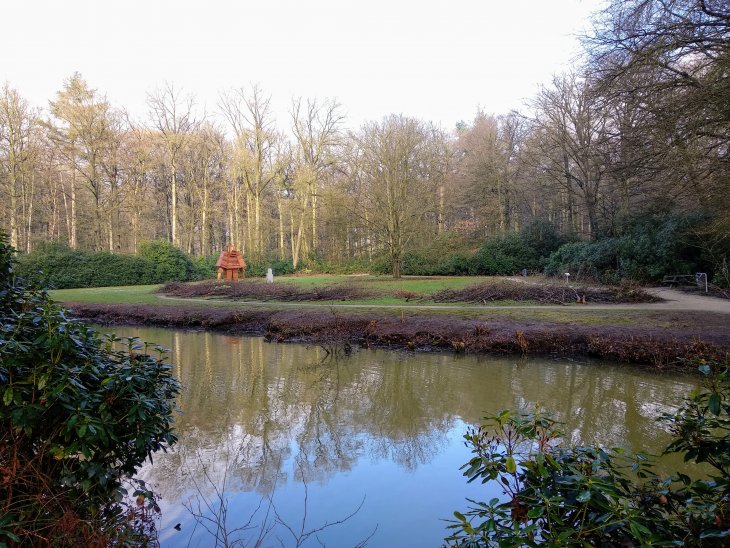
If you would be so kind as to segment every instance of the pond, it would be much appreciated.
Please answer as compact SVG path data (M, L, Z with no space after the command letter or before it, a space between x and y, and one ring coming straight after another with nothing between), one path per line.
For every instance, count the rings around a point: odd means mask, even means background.
M145 328L116 327L99 329L154 342L170 349L170 360L183 385L176 424L179 441L173 451L158 454L138 474L161 495L160 540L163 546L209 546L234 544L272 546L361 546L440 546L453 511L467 509L467 499L488 500L500 492L479 484L467 484L458 468L471 457L461 438L469 425L477 425L484 415L503 409L528 409L538 402L543 409L552 410L564 424L565 436L575 443L621 446L634 450L658 451L669 438L653 421L660 413L672 410L698 384L696 378L665 374L659 375L624 366L514 357L483 357L362 350L334 359L323 348L269 343L260 338Z

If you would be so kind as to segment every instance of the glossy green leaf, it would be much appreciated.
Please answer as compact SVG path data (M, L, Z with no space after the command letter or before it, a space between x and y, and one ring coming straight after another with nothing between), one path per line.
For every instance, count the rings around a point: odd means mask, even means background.
M515 459L511 456L509 456L506 461L505 465L507 473L513 474L515 473L517 468L516 465Z

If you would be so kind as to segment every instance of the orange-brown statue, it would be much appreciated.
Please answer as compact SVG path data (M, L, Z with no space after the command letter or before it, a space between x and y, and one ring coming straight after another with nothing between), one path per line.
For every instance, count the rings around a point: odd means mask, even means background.
M239 274L243 277L245 277L246 264L241 254L232 246L228 246L224 251L222 251L216 263L217 271L217 278L220 280L225 274L225 279L228 281L238 281Z

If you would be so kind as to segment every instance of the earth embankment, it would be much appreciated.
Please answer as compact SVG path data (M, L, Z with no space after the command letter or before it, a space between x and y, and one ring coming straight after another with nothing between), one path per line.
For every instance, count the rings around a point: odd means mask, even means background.
M358 312L332 306L327 309L315 309L304 306L286 308L246 306L227 308L185 304L162 306L119 304L65 303L76 315L88 321L103 324L142 325L214 330L231 333L260 335L273 342L299 342L349 350L352 346L377 347L415 351L446 350L459 353L503 353L548 355L564 357L587 356L651 366L657 368L684 367L698 359L726 359L730 352L729 316L724 309L708 311L694 309L685 302L681 308L671 311L671 300L666 311L662 312L661 304L631 305L648 307L647 321L617 322L557 321L536 317L508 318L497 315L481 318L439 314L414 307L400 314L378 312L376 308ZM576 319L582 309L575 307Z

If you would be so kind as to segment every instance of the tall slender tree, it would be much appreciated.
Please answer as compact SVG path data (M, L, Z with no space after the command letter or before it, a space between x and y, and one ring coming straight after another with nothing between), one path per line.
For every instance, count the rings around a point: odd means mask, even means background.
M242 181L246 191L247 220L249 251L259 258L263 255L263 201L267 192L273 187L282 166L277 158L278 142L281 138L275 127L275 121L270 105L271 97L265 95L258 86L254 86L248 91L243 88L221 95L220 108L235 134L233 169L233 176Z
M30 249L30 222L33 200L34 163L37 153L34 143L34 128L37 119L37 115L15 89L10 88L9 84L5 82L0 95L0 182L4 197L3 201L3 225L9 233L11 246L19 248L21 230L28 231L25 248Z
M166 154L166 161L169 172L170 198L170 239L173 245L179 245L180 241L178 212L179 186L179 171L181 167L181 157L192 133L199 123L193 111L194 101L191 96L185 96L170 83L148 95L147 100L150 118L154 128L158 130L161 136Z
M100 250L103 246L104 201L107 197L108 186L103 167L104 160L109 151L114 132L114 114L106 98L99 96L95 90L91 89L79 73L75 73L65 83L63 89L58 92L56 99L50 103L50 109L53 119L47 126L61 153L67 158L71 172L71 186L70 190L72 234L70 243L73 248L77 243L76 231L77 223L76 215L77 201L77 178L86 183L86 188L91 194L93 205L93 247Z

